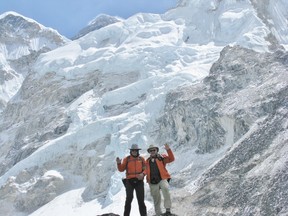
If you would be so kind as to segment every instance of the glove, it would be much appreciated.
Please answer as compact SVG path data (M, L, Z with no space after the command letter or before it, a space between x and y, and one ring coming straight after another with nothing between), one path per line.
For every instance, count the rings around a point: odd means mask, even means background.
M144 174L142 173L140 174L138 174L137 177L138 180L143 180L144 178Z

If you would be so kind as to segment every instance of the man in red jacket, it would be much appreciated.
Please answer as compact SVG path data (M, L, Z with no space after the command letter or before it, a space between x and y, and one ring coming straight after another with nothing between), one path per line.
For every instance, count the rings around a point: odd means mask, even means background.
M143 216L147 216L147 212L146 207L144 200L145 195L144 194L144 182L143 184L145 165L145 160L141 155L140 157L139 151L140 149L137 144L132 144L131 148L130 149L130 155L124 158L122 163L120 158L116 157L117 167L120 172L126 171L126 178L124 182L126 190L126 198L124 210L124 216L129 216L130 214L131 209L131 205L133 198L133 194L134 190L136 191L136 195L138 202L140 215Z
M174 155L168 144L164 145L168 155L161 155L157 152L159 152L159 148L151 144L147 150L150 153L150 157L146 161L146 168L145 173L147 176L147 181L149 184L151 195L153 197L154 205L155 212L157 216L164 215L171 215L171 201L169 189L169 185L168 181L170 180L170 175L166 168L166 164L175 161ZM164 205L166 212L162 215L161 206L161 196L160 189L163 195L164 201Z

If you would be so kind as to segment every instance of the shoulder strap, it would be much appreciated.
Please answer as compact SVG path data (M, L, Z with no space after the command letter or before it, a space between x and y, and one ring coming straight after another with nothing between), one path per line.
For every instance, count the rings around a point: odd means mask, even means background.
M164 158L161 154L157 154L157 159L162 162L165 167L166 165L165 161L164 163Z
M126 165L125 169L127 169L128 164L130 161L130 156L131 155L127 156Z
M164 158L161 154L157 154L157 159L161 161L165 160L164 159Z
M142 171L144 171L145 167L145 160L142 156L138 156L141 158L142 162Z

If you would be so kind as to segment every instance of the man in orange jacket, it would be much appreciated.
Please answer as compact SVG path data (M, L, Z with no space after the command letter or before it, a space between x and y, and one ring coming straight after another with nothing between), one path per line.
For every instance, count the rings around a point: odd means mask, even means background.
M155 212L157 216L162 215L172 215L171 212L171 199L169 189L169 185L168 181L170 180L170 175L166 168L166 164L175 161L174 155L168 144L165 144L165 148L168 154L169 155L161 155L157 152L159 152L159 148L151 144L147 150L150 154L150 157L146 161L146 167L145 174L147 175L146 179L149 184L151 195L153 197L154 205ZM160 189L163 195L164 201L164 205L166 212L162 214L161 207L161 196Z
M144 175L145 167L145 160L144 158L140 156L139 151L140 149L137 144L132 144L131 148L130 149L130 155L124 158L122 163L121 164L121 160L118 156L116 159L118 171L122 172L126 170L126 179L123 181L126 189L126 198L124 210L124 216L129 216L130 214L131 209L131 205L133 198L133 194L134 190L136 191L136 195L138 202L140 215L143 216L147 216L147 211L146 206L144 200L144 185L143 181L145 174Z

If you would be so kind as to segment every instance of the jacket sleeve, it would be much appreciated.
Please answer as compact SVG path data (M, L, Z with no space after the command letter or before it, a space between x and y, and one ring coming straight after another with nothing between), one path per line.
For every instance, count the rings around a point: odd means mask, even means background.
M122 172L126 170L127 160L128 160L126 156L120 164L117 164L117 167L118 171Z
M168 156L164 157L164 163L167 164L165 163L170 163L174 161L175 159L174 155L171 149L169 149L168 151L167 149Z
M144 176L148 175L147 174L149 163L148 159L145 159L147 160L143 160L145 161L144 165L145 165L143 172Z

